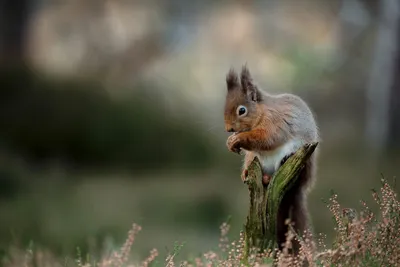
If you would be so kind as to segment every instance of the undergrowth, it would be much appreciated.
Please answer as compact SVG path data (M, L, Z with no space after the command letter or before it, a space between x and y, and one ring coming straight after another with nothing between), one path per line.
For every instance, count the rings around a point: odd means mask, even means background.
M400 203L395 192L386 180L382 180L380 191L372 191L372 197L379 207L379 214L374 214L367 205L365 201L361 201L361 207L358 212L354 209L343 208L339 203L337 194L333 194L326 205L333 215L336 236L333 244L328 247L324 233L313 236L311 232L307 232L302 236L296 235L292 228L288 233L285 248L281 251L265 251L261 253L255 251L248 257L249 266L301 266L305 263L309 266L400 266ZM220 266L243 266L243 252L244 240L242 232L238 240L229 240L228 235L230 228L229 223L223 223L220 228L221 234L218 250L208 251L200 257L185 261L177 261L176 256L183 245L177 244L165 259L159 259L157 249L152 249L144 260L136 260L131 257L131 248L141 229L139 225L133 224L126 240L119 250L104 252L102 257L96 260L88 258L83 259L78 249L76 260L62 259L56 259L49 251L30 247L26 251L15 247L10 248L2 263L6 267L22 266L27 267L62 266L95 267L131 267L166 266L170 267L179 266L207 267ZM297 239L301 245L300 254L295 256L288 253L292 239Z

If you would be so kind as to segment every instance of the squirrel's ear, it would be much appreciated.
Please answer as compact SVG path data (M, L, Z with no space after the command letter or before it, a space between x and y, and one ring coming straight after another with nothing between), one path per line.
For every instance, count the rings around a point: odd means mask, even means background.
M260 91L259 91L257 87L254 83L247 65L245 65L242 67L241 76L241 85L244 92L245 93L249 96L251 100L256 102L260 101L262 96Z
M226 82L228 91L236 88L240 86L239 81L238 75L237 74L233 68L231 68L228 73L226 77Z

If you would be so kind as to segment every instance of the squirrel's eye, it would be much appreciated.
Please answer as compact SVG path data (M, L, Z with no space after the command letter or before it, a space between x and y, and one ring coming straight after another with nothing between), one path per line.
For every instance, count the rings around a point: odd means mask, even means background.
M239 106L237 109L237 112L238 116L243 116L247 114L247 108L243 106Z

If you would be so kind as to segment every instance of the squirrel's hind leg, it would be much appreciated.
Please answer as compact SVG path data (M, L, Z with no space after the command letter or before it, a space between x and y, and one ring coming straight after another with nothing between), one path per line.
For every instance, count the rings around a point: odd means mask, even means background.
M251 163L254 159L256 155L255 153L250 151L246 151L243 168L241 175L242 180L243 182L246 181L248 173L248 168ZM268 184L272 176L264 171L263 170L263 174L262 181L264 185L266 185Z
M248 172L248 168L254 159L256 155L255 153L250 151L246 151L243 168L241 175L242 181L244 182L247 178ZM262 180L265 185L267 185L269 182L271 178L271 175L268 174L263 171L263 175Z
M263 174L262 181L264 185L268 185L270 181L272 176L267 173L264 172Z

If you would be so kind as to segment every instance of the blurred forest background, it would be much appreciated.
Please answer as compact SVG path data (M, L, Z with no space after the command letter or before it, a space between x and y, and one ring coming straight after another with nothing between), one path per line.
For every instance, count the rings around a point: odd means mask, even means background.
M95 250L106 244L122 244L133 221L144 227L134 246L134 253L146 252L155 246L163 253L172 248L175 241L186 241L182 254L203 252L218 245L219 225L231 216L232 234L237 237L247 214L248 192L240 179L241 157L226 150L225 142L228 134L224 132L223 109L225 94L225 76L230 67L240 68L246 62L260 86L271 93L292 92L304 98L314 110L321 129L320 158L318 166L318 181L309 201L315 232L326 232L330 238L333 232L332 217L322 199L329 199L331 189L339 193L339 199L345 206L358 208L362 198L371 203L370 189L379 186L381 174L389 179L400 174L400 5L397 0L366 1L356 0L207 1L159 0L138 1L114 0L81 1L75 0L0 0L0 250L4 253L12 243L27 244L31 241L61 255L75 253L76 246L81 246L84 251Z

